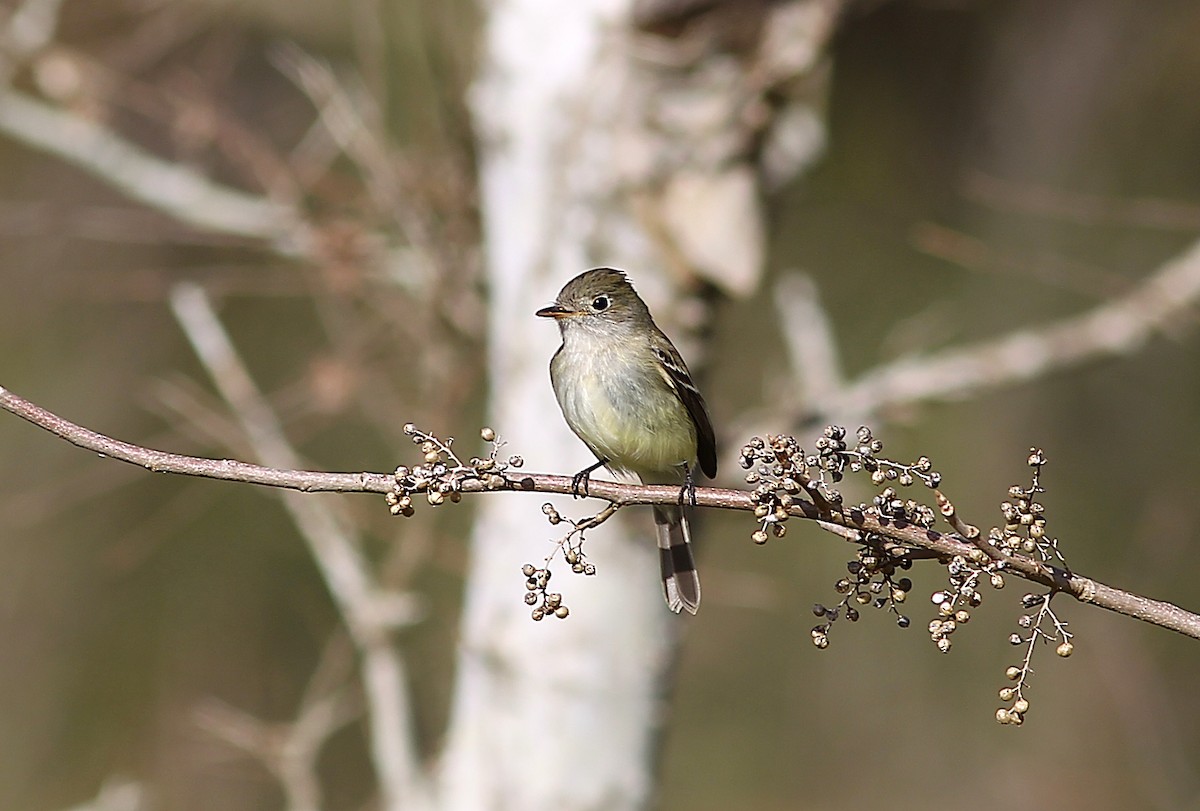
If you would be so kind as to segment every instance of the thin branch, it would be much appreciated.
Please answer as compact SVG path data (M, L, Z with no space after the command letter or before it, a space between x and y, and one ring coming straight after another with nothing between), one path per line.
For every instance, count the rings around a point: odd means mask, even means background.
M7 84L16 65L42 50L53 40L58 29L62 0L24 0L4 21L4 25L0 33L0 76L3 84Z
M71 807L65 811L143 811L149 807L147 800L148 793L140 783L111 776L101 787L95 797L83 803Z
M108 129L77 114L52 106L16 90L1 90L0 95L0 132L33 148L50 153L116 187L126 195L193 227L218 233L264 240L284 256L306 256L313 252L313 236L295 207L221 185L180 164L159 158Z
M1195 243L1129 292L1084 313L1041 327L1018 330L997 338L921 356L905 358L869 371L814 408L847 423L858 422L884 409L932 400L963 398L989 389L1044 376L1055 369L1077 365L1103 357L1131 353L1175 320L1190 312L1200 300L1200 242ZM788 413L790 422L802 418L806 414ZM807 414L815 407L810 402Z
M403 187L398 170L403 155L388 144L362 115L361 110L375 111L369 96L364 93L353 95L338 79L329 65L292 43L285 43L275 47L272 57L277 67L313 104L320 121L345 155L356 163L378 210L389 213L406 241L413 250L413 268L418 280L427 280L437 273L436 241L428 225L410 199L412 195Z
M1128 292L1137 286L1134 280L1087 262L1065 258L1053 253L1041 252L1031 255L1008 249L998 249L979 238L935 223L923 222L913 228L910 241L917 250L968 270L999 274L1009 277L1031 279L1048 286L1070 291L1094 300L1105 299Z
M321 793L317 763L323 747L336 732L356 719L361 713L361 703L342 691L336 691L321 698L306 702L295 721L287 723L269 723L219 701L209 700L196 709L195 718L199 727L230 746L243 752L256 760L275 776L283 790L288 811L317 811L321 806Z
M385 593L376 586L367 563L352 540L348 522L327 505L286 492L282 495L285 507L306 539L351 635L363 656L363 678L368 707L370 736L373 759L385 810L426 806L429 790L419 762L404 662L386 632L415 618L416 607L402 595ZM257 456L269 465L295 466L298 456L289 444L271 408L256 387L200 286L187 282L176 286L170 296L171 307L203 365L240 423Z
M810 276L797 272L787 272L776 285L774 299L791 367L796 375L800 394L798 398L801 402L821 403L830 401L843 387L842 367L833 325L820 301L817 286Z
M966 197L995 208L1087 225L1135 226L1193 233L1200 227L1200 206L1186 202L1156 198L1124 198L1078 193L1048 186L1015 182L977 171L968 174L963 185Z
M68 422L0 387L0 406L81 447L154 470L253 483L312 492L392 492L395 478L384 473L326 473L296 470L275 470L242 463L169 454L121 442ZM1200 639L1200 616L1167 602L1150 599L1031 559L1001 554L1006 571L1091 604ZM971 556L977 545L956 535L904 524L851 509L839 513L820 509L810 502L797 499L789 511L792 516L838 527L836 535L854 543L860 537L854 530L876 534L903 546L927 550L940 556ZM456 483L461 493L518 492L572 495L572 477L518 472L509 472L481 478L462 478ZM589 481L589 495L619 505L678 504L679 488L671 485L636 485L597 480ZM696 506L753 512L757 504L751 491L700 486L695 491Z

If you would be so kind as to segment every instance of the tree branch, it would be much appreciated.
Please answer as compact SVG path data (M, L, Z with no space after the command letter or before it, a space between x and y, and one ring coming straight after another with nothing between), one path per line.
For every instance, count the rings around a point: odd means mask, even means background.
M0 89L0 132L57 157L113 185L127 196L191 226L213 232L264 240L284 256L305 256L313 253L312 234L296 207L223 186L180 164L161 159L98 124L14 90Z
M404 661L387 632L413 620L417 613L413 600L407 595L381 590L354 540L350 522L335 508L283 491L283 504L308 544L362 659L363 681L369 714L369 739L384 810L429 808L429 785L418 755ZM256 455L266 463L283 467L297 464L298 456L290 445L274 413L247 371L202 288L192 283L180 283L171 291L171 307L195 352L233 412Z
M78 426L0 387L0 406L78 446L158 472L198 476L313 492L349 492L394 493L397 482L392 474L364 472L342 473L275 469L229 460L218 460L168 453L133 445ZM1027 558L995 551L1009 573L1091 604L1200 640L1200 616L1175 605L1109 586L1099 581ZM852 508L839 511L823 511L809 501L796 499L788 510L792 516L813 521L846 540L861 544L863 533L878 535L902 546L923 549L944 557L969 556L980 547L954 533L944 533L883 518ZM454 483L460 493L475 493L506 491L572 495L572 479L568 476L511 471L482 478L463 477ZM589 495L622 506L678 503L680 488L673 486L627 484L593 479L589 484ZM695 490L696 506L752 512L758 505L751 491L701 486Z
M1047 376L1050 372L1110 356L1133 353L1155 335L1191 313L1200 297L1200 240L1170 260L1134 288L1087 311L1040 326L1017 329L997 337L929 353L909 356L881 365L835 387L836 367L819 366L823 375L818 381L808 381L801 365L796 376L811 386L821 382L819 402L805 401L803 409L795 408L771 415L771 420L791 425L816 412L843 423L858 424L887 409L931 401L961 399L991 389ZM816 353L830 365L837 360L822 344L832 341L822 321L814 321L802 332L796 327L787 327L791 356L807 362ZM793 308L804 314L813 306L812 295L801 280L781 283L779 292L782 323L787 324L795 318Z

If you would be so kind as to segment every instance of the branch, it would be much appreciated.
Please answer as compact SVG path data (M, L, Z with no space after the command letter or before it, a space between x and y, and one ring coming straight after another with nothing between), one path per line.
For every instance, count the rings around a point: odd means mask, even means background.
M284 256L307 256L313 252L312 234L295 207L223 186L180 164L161 159L106 128L79 115L55 107L20 92L0 89L0 132L33 148L52 154L110 184L131 198L194 227L224 234L264 240Z
M81 447L155 471L207 477L312 492L352 492L393 493L396 488L395 475L380 473L336 473L274 469L228 460L216 460L166 453L122 442L74 424L0 387L1 407ZM1200 616L1170 603L1149 598L1021 556L998 552L1008 572L1090 604L1200 639ZM861 542L861 533L872 533L907 547L923 549L944 557L973 555L980 547L954 533L944 533L874 516L855 509L840 511L822 510L808 500L796 499L787 511L793 517L810 520L853 543ZM482 478L463 477L455 482L458 493L517 492L571 495L573 490L570 476L505 471ZM589 484L589 495L620 506L678 504L678 486L626 484L592 479ZM696 506L752 512L759 506L752 491L700 486L694 490Z
M117 777L110 777L104 783L92 799L71 807L65 811L140 811L148 807L148 792L140 783Z
M289 723L269 723L212 698L197 708L195 715L198 726L226 744L252 757L277 778L285 796L287 811L317 811L321 806L318 761L323 748L335 733L361 715L361 704L341 690L302 706L298 719Z
M794 425L815 411L845 423L864 422L884 409L933 400L961 399L993 388L1041 377L1055 370L1106 357L1134 352L1154 335L1191 314L1200 296L1200 242L1196 242L1128 292L1079 315L1064 318L1044 326L1016 330L995 338L927 354L907 357L875 368L829 392L823 401L806 403L804 411L795 410L772 416ZM811 323L803 334L789 327L789 345L793 358L819 353L827 363L836 363L836 357L819 345L832 340L821 323ZM786 308L785 321L794 317L790 309L812 299L799 281L780 286L781 307ZM836 370L821 368L822 382L837 381ZM816 343L818 349L803 349L805 341ZM801 341L802 351L797 351L796 341Z
M368 708L371 750L385 810L427 807L430 787L420 766L404 661L387 632L414 619L417 612L410 597L381 590L370 573L369 565L353 541L349 522L331 507L285 491L283 504L307 542L341 615L363 659L362 675ZM176 286L171 292L171 307L198 357L233 412L255 452L264 462L282 467L296 464L298 457L289 444L276 417L251 378L201 287L187 282Z

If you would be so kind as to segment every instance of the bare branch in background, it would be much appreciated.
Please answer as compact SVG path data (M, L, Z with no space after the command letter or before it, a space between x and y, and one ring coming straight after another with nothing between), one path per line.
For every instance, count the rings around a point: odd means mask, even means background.
M330 65L288 42L275 48L272 55L276 65L311 101L325 129L344 154L356 163L378 210L392 217L401 234L414 252L413 282L417 285L428 284L438 270L438 245L425 216L414 203L408 190L404 189L397 171L402 154L385 141L379 130L379 113L365 91L353 92L335 75Z
M280 253L289 256L309 255L313 250L312 233L294 207L217 184L185 166L155 156L96 123L11 89L0 94L0 132L39 150L47 152L113 185L127 196L193 226L221 233L263 240Z
M870 417L895 407L916 405L924 402L978 396L986 390L1043 377L1056 370L1107 357L1132 353L1142 347L1153 335L1186 318L1190 319L1200 297L1200 242L1196 242L1128 292L1079 315L1064 318L1050 324L1019 329L1002 336L958 347L900 359L871 369L828 395L828 399L785 409L775 417L790 425L815 412L852 424L869 421ZM822 339L813 339L818 346Z
M997 250L975 237L934 223L922 223L915 226L911 239L913 246L920 251L970 270L988 272L1017 278L1021 277L1036 281L1049 287L1056 287L1095 299L1105 299L1126 293L1135 286L1135 282L1119 274L1092 264L1057 255L1038 254L1031 256L1016 253L1009 249Z
M968 173L964 183L964 192L968 198L999 209L1089 225L1137 226L1164 230L1193 232L1200 228L1200 206L1177 201L1152 198L1126 198L1078 193L1049 187L1009 181L980 171Z
M62 0L24 0L5 20L0 32L0 86L9 84L15 68L51 43L57 31Z
M111 777L101 787L95 797L81 804L73 806L64 811L147 811L150 807L146 797L147 793L140 783Z
M379 587L359 549L349 522L332 506L285 491L282 495L285 507L310 546L311 551L361 655L373 760L385 809L422 808L430 801L417 750L404 663L388 635L389 630L411 623L420 614L413 596L385 592ZM298 457L287 441L277 420L246 370L202 289L192 284L180 284L171 294L172 310L217 389L229 405L257 456L268 465L297 468Z
M775 304L790 364L795 377L798 391L792 398L804 403L819 404L835 400L844 384L837 339L833 325L820 301L817 286L810 276L796 272L785 273L775 288Z
M248 755L260 763L277 779L285 794L287 811L319 811L322 794L318 778L318 759L325 744L332 735L361 714L361 705L343 692L336 692L304 704L296 720L288 723L268 723L216 700L209 700L195 711L197 725L218 739Z

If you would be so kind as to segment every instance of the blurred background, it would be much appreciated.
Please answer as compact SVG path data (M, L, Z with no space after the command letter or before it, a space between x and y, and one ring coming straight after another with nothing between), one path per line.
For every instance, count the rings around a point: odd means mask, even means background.
M69 419L128 441L184 453L252 458L171 311L171 285L192 279L208 290L235 345L308 467L385 471L416 456L399 427L410 420L474 449L483 411L483 312L473 138L464 98L477 66L479 13L470 3L64 0L53 45L6 74L15 88L91 119L200 174L277 199L296 199L324 226L303 258L256 238L209 232L158 213L52 155L0 137L0 383ZM909 352L959 344L1079 313L1130 290L1193 242L1200 227L1200 7L1185 1L898 0L852 4L830 45L826 153L806 175L769 196L771 280L796 267L814 278L851 376ZM701 550L706 608L688 627L662 755L659 805L668 811L863 807L1200 808L1200 645L1169 632L1062 600L1077 648L1067 661L1041 651L1022 729L994 722L1021 585L991 595L945 657L923 631L931 611L915 604L907 631L882 614L835 626L827 651L810 644L811 604L830 601L852 548L802 525L760 550L737 516L707 516ZM241 718L288 722L310 695L348 684L355 656L317 569L273 493L241 485L163 476L93 457L9 415L0 428L0 809L65 809L124 779L138 782L157 809L280 809L279 781L219 731ZM1200 341L1191 312L1136 351L972 397L896 410L872 426L894 459L930 455L963 516L989 527L1010 485L1028 482L1027 449L1044 448L1047 516L1073 570L1116 586L1200 610L1195 553L1200 489ZM446 722L471 504L398 522L372 497L317 495L349 511L385 584L420 594L426 618L396 635L409 661L422 747L434 754ZM759 295L719 305L705 389L718 426L731 426L775 396L784 351L767 284ZM313 135L313 68L304 55L361 71L361 114L397 148L392 177L373 177ZM326 809L373 807L364 726L347 687L346 720L320 749L317 765ZM389 275L370 240L378 229L396 229L433 250L436 282L418 289ZM941 570L914 568L914 602L940 587Z

